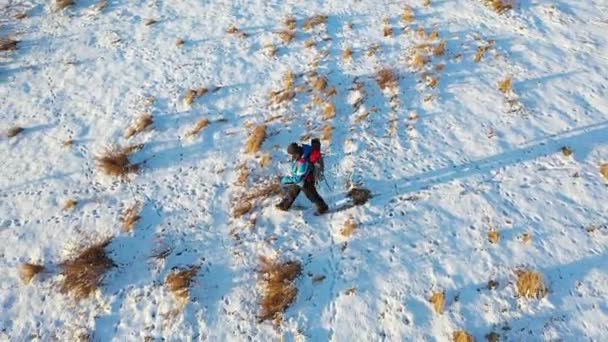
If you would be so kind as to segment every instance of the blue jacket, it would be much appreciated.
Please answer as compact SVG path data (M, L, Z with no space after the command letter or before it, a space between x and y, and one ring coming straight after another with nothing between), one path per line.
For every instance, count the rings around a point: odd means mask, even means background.
M284 176L281 180L281 184L292 184L303 185L306 178L312 171L312 166L307 159L302 158L292 162L291 167L291 176Z

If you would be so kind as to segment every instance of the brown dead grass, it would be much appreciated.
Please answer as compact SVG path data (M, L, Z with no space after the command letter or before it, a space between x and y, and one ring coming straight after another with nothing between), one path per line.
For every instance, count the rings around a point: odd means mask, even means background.
M366 203L372 196L372 194L370 190L362 187L353 187L347 192L346 196L352 199L354 204L357 205L362 205Z
M112 176L124 176L130 173L136 172L140 169L140 165L131 163L129 157L143 147L143 145L134 145L123 148L117 147L115 146L106 148L102 155L96 157L96 161L99 168L106 174Z
M561 150L562 154L567 157L571 156L573 153L573 149L567 146L563 146L560 150Z
M151 26L156 24L157 22L158 24L158 20L157 20L153 18L149 18L145 20L144 25L147 26Z
M291 101L296 96L296 92L292 90L286 89L278 91L272 91L269 97L269 102L272 104L278 105L285 102Z
M270 166L272 162L272 156L269 154L263 154L260 160L260 166L264 168Z
M475 340L473 336L468 333L464 331L457 331L453 333L453 342L474 342Z
M306 40L304 44L305 48L309 48L308 49L312 48L316 46L316 41L313 39L308 39L310 40Z
M396 88L398 85L398 77L394 70L390 68L383 68L377 72L376 80L379 87L383 90L389 88Z
M433 306L434 309L436 313L440 315L443 314L444 310L445 302L445 293L443 292L434 292L429 301Z
M149 128L153 125L154 121L152 116L151 115L146 113L139 117L132 126L128 128L125 134L125 138L129 139L130 138L140 133Z
M292 89L294 86L296 77L294 73L291 71L289 71L284 75L283 79L284 85L284 89Z
M424 52L419 49L418 49L411 55L410 62L411 67L416 70L421 70L427 65L429 61L428 56L426 56Z
M36 275L44 271L45 267L42 265L31 263L23 263L19 268L19 275L24 284L29 284Z
M391 37L393 34L394 30L393 28L389 26L385 26L383 29L383 36L386 37Z
M193 103L197 98L201 97L207 93L208 93L209 89L208 89L204 87L196 89L191 89L187 90L184 99L185 104L189 106L193 104Z
M443 56L445 55L446 47L446 41L443 40L439 42L439 43L433 50L433 55L437 57Z
M513 9L513 1L511 0L483 0L484 3L493 10L499 14L503 14L507 12L508 11Z
M73 199L68 199L65 203L63 207L63 210L70 210L75 209L79 202L77 200Z
M608 182L608 163L605 163L600 166L600 173Z
M104 275L116 264L107 255L105 249L112 239L107 239L99 243L97 243L85 248L74 258L60 264L64 278L62 283L61 290L62 293L71 293L77 299L82 299L88 297L99 288Z
M490 243L497 244L500 240L500 235L499 231L495 229L491 229L488 233L488 239Z
M370 57L375 55L380 48L380 45L376 44L372 44L368 49L367 52L367 56Z
M260 149L263 143L267 136L267 127L264 123L259 125L255 126L250 135L246 143L246 147L245 152L250 154L257 153Z
M498 89L504 94L510 93L512 90L512 78L510 75L503 80L498 83Z
M253 204L249 201L245 201L240 203L235 207L233 208L232 217L235 218L239 218L252 211L253 208Z
M314 28L319 25L326 24L328 19L328 16L324 15L315 15L311 17L310 17L305 21L304 26L304 30L308 31Z
M191 131L190 130L187 134L188 137L198 136L202 130L206 128L210 123L210 122L207 118L203 118L199 120L198 120Z
M271 44L268 44L264 46L265 54L270 57L277 55L278 49L275 45Z
M333 137L333 131L334 129L332 125L326 124L324 126L322 130L321 139L325 141L331 141Z
M478 63L482 61L487 51L493 46L492 44L488 44L488 45L479 46L477 49L474 59L474 61Z
M344 60L352 60L353 54L353 50L351 48L347 48L343 51L343 55L342 56Z
M129 232L133 231L138 222L141 218L140 214L142 209L140 203L135 203L130 207L125 210L121 218L123 232Z
M345 222L343 227L340 232L342 236L346 237L350 237L356 230L358 227L357 222L353 219L355 218L349 217Z
M333 103L329 103L325 105L323 112L323 118L324 120L328 120L332 119L336 117L336 107Z
M0 51L14 51L18 49L18 43L20 43L20 41L11 39L0 39Z
M265 257L260 257L260 265L259 272L261 280L262 288L261 310L258 318L262 321L270 319L277 319L288 307L295 300L298 290L293 281L301 274L302 267L300 263L296 261L278 262Z
M23 132L24 132L25 129L22 127L16 126L18 127L13 127L8 130L6 134L7 137L10 138L16 137L18 135Z
M75 1L73 0L55 0L54 3L54 7L55 11L60 11L68 7L75 5Z
M409 6L406 6L401 16L401 20L405 23L408 24L414 21L415 18L415 14L413 8Z
M185 303L189 298L190 292L190 288L193 282L195 277L200 270L200 266L191 266L181 270L177 270L168 275L165 281L165 284L170 291L180 300Z
M527 244L531 242L533 238L532 234L530 233L525 233L521 235L521 238L522 242Z
M284 21L284 25L290 30L295 30L297 25L297 21L296 21L295 17L291 16L287 16Z
M320 92L326 89L328 82L327 78L323 76L317 76L312 79L312 84L311 84L313 88Z
M547 295L548 291L547 287L546 287L542 276L540 273L530 270L516 270L517 282L516 281L517 288L517 292L520 297L529 298L535 298L539 299Z
M294 31L285 30L283 31L278 32L279 37L283 43L287 44L292 42L295 38L296 34L296 32Z

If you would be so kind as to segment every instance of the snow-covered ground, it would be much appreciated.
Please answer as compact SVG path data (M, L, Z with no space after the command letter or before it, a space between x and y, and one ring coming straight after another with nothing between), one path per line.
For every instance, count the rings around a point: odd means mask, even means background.
M466 330L478 340L495 331L505 341L608 341L608 189L599 167L608 161L608 6L605 0L567 1L520 0L514 9L500 16L478 0L384 1L363 0L211 1L110 1L104 10L94 11L95 0L76 0L76 5L55 13L47 1L0 0L0 37L21 40L17 51L0 52L0 130L22 125L26 130L14 138L0 137L0 341L53 340L70 341L87 336L95 341L187 340L448 341L456 330ZM287 169L286 144L308 136L320 136L326 124L334 128L332 138L324 142L330 189L323 183L319 190L331 205L340 201L351 181L366 186L376 195L365 205L317 217L304 197L297 202L308 209L280 213L273 207L278 198L262 200L249 215L232 218L234 204L245 190ZM258 322L260 287L257 269L260 255L302 262L304 272L295 282L300 291L279 325ZM62 278L58 265L80 247L113 236L107 251L116 264L93 297L79 301L58 291ZM134 160L145 163L141 172L122 180L102 174L94 161L107 145L145 144ZM287 72L295 72L295 87L305 86L315 71L337 90L335 95L305 89L285 104L269 105L269 93L283 89ZM183 309L163 283L172 268L201 265L187 305ZM516 297L515 272L524 267L541 273L551 292L541 300ZM445 55L432 56L423 70L415 70L410 63L412 49L425 42L436 48L442 38L446 43ZM250 127L267 122L269 134L258 154L244 153ZM131 233L121 232L120 214L135 202L143 203L142 219ZM127 140L124 130L145 112L154 116L154 128ZM19 280L19 266L25 262L42 262L48 269L26 286ZM389 67L399 76L397 85L382 90L375 80L378 70ZM283 44L279 35L287 15L298 20L294 41ZM222 87L186 105L183 96L189 88ZM445 313L437 315L428 301L433 292L446 294ZM307 31L303 28L306 18L319 14L328 15L327 23ZM202 117L213 122L195 138L187 134ZM315 97L336 106L335 118L323 119L323 105ZM512 75L513 91L503 95L496 84ZM414 10L415 20L405 24L400 18L408 2ZM359 225L350 237L340 233L349 217ZM238 185L239 167L251 169L247 184ZM172 252L162 261L150 256L167 247ZM491 228L501 232L498 244L487 241ZM74 210L62 210L69 198L79 202ZM273 157L270 166L259 166L262 155ZM226 32L233 25L248 36ZM499 282L495 290L486 288L490 279ZM560 148L569 147L574 154L565 157ZM349 47L353 53L350 60L343 55ZM384 27L394 30L385 38ZM27 18L14 19L26 10Z

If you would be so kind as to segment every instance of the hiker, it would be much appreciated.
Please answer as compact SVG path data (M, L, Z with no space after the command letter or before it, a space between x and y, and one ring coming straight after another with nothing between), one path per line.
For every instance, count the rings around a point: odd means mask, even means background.
M288 146L287 152L292 157L291 172L291 176L287 176L281 177L281 181L283 196L282 201L275 206L280 209L287 212L301 191L303 191L307 198L317 206L316 214L322 214L328 212L328 206L318 193L315 186L315 181L313 167L309 157L304 159L304 147L300 146L296 143L292 143Z

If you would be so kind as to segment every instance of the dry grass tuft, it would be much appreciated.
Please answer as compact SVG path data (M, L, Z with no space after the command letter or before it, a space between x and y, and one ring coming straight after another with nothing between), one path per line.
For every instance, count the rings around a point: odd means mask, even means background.
M398 81L398 77L396 74L393 69L387 68L383 68L377 72L377 75L376 80L379 86L382 90L389 88L396 88L398 84L397 79Z
M348 191L346 196L352 199L354 204L357 205L362 205L366 203L372 196L371 191L368 189L360 187L355 187L353 188L352 188Z
M573 150L569 147L567 146L563 146L561 149L562 154L567 157L571 156L573 154Z
M358 227L358 226L355 220L351 217L345 221L344 225L340 232L342 236L346 237L350 237L355 231Z
M428 64L429 60L427 56L421 51L420 50L416 50L412 55L410 61L410 65L416 70L421 70Z
M295 74L291 71L288 71L284 76L283 80L284 84L284 89L292 89L295 83L295 78L296 78Z
M327 124L325 125L324 125L321 136L321 139L324 141L328 141L332 140L333 136L333 126Z
M200 270L200 266L192 266L185 269L176 271L166 277L165 284L170 291L179 299L184 302L188 300L190 293L190 286L192 285L194 278Z
M488 233L488 239L490 243L497 244L500 240L500 235L499 231L495 229L491 229Z
M517 280L517 292L520 297L531 298L535 298L539 299L547 295L548 290L544 283L542 275L534 271L528 270L516 270Z
M433 293L433 294L429 300L429 301L433 306L434 309L436 313L440 315L443 314L445 305L445 293L443 292L435 292L437 293Z
M445 55L446 47L446 41L442 40L433 50L433 55L437 57Z
M268 44L264 46L265 54L270 57L274 56L277 54L278 50L278 48L272 44Z
M0 51L12 51L17 50L18 47L18 43L20 43L20 41L11 39L0 39Z
M96 157L96 161L98 166L105 174L113 176L123 176L127 174L137 172L140 168L139 164L132 164L129 158L131 155L143 147L143 145L135 145L124 148L114 147L107 148L101 156Z
M453 333L453 342L474 342L475 340L473 336L468 333L464 331L457 331Z
M283 30L285 31L282 31L278 32L279 37L283 43L287 44L291 42L295 39L296 34L295 31Z
M298 291L293 282L301 273L302 267L300 263L296 261L278 262L264 257L260 257L260 264L259 273L262 279L263 292L261 303L261 311L258 317L261 321L280 318L280 316L295 299Z
M297 25L297 23L296 19L292 16L289 16L285 18L284 23L286 27L290 30L295 30Z
M210 121L206 118L204 118L197 121L192 130L187 133L188 138L189 137L198 136L203 129L207 127L210 123Z
M352 60L353 54L353 50L350 48L346 48L343 52L343 59L346 60Z
M246 153L255 153L259 151L263 143L267 136L267 126L264 124L260 124L262 125L255 126L248 139L246 143Z
M189 106L192 105L195 100L200 97L204 95L209 91L208 89L203 87L204 88L192 89L187 90L186 95L185 93L184 100L185 104Z
M140 214L142 209L140 203L135 203L130 207L126 209L121 218L123 232L132 232L135 227L137 223L141 218Z
M65 203L63 207L63 210L70 210L74 209L78 205L78 201L74 199L68 199Z
M504 94L506 94L512 91L512 78L513 77L509 76L508 77L498 83L498 89Z
M328 103L327 105L326 103L323 113L323 119L326 120L332 119L336 117L336 106L332 103Z
M145 26L151 26L159 22L158 21L158 20L151 18L147 19L146 19L144 23Z
M324 15L316 15L311 17L310 17L305 21L304 25L304 29L308 31L319 25L326 24L327 22L328 16Z
M499 14L503 14L508 11L513 9L513 5L512 1L498 0L484 0L485 4Z
M12 138L18 135L24 131L25 129L22 127L20 127L16 126L18 127L13 127L8 130L6 134L6 135L8 138Z
M139 117L136 121L132 126L128 128L125 134L125 138L129 139L133 136L138 134L151 127L154 122L154 121L151 115L146 113Z
M489 44L483 46L479 46L477 49L476 54L474 58L474 61L478 63L482 61L484 57L486 52L493 46L493 43L489 43Z
M416 31L416 35L419 39L423 40L427 38L427 34L425 29L423 27L419 27Z
M383 29L383 36L386 37L390 37L392 36L394 31L392 27L386 26Z
M61 293L71 293L78 299L89 297L101 284L102 279L105 273L111 268L115 266L114 262L106 255L105 247L111 242L111 238L101 242L85 248L74 258L65 262L60 265L64 277L61 289Z
M523 233L521 237L522 242L527 244L531 242L533 237L531 233Z
M260 162L260 166L264 168L270 166L272 162L272 156L269 154L265 154L261 157Z
M286 89L283 90L271 92L269 99L271 104L279 105L280 103L291 101L296 96L296 92L292 90Z
M413 22L415 18L415 14L413 8L409 6L406 6L401 16L401 20L405 23L407 24Z
M321 91L325 90L328 84L328 81L326 77L320 76L318 77L314 77L312 81L312 87L318 91Z
M73 147L73 146L75 142L73 139L68 139L62 142L62 146L68 148Z
M434 41L439 39L440 37L440 35L438 31L432 31L429 37L429 39Z
M239 218L253 210L253 205L250 201L247 201L240 203L235 207L233 208L232 217L235 218Z
M60 11L68 7L75 5L75 1L73 0L55 0L54 3L54 7L55 11Z
M315 47L316 45L316 41L314 39L310 39L306 41L305 40L304 46L309 49Z
M605 163L600 166L600 172L603 177L607 180L608 180L608 163Z
M44 271L45 267L42 265L31 263L25 263L19 267L19 275L24 284L29 284L34 277L38 274Z
M181 47L185 44L185 40L181 38L177 39L175 44L177 47Z
M372 44L368 49L367 52L367 56L370 57L375 56L375 55L380 48L380 45L376 44Z

